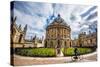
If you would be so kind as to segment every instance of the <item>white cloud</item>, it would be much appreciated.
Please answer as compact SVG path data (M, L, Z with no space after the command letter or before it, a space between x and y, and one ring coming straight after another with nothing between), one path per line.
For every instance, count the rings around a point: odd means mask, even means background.
M28 27L27 33L34 31L33 32L40 35L39 33L42 33L37 30L38 31L31 30L34 29L43 29L43 26L46 24L44 23L43 22L45 18L41 18L33 16L28 15L21 12L15 9L14 10L14 16L18 16L17 17L16 23L19 25L20 23L22 25L22 29L27 23L29 28L30 26L32 29L29 29ZM34 35L34 34L33 33L33 35ZM28 36L29 36L29 35L28 34Z
M25 6L25 5L23 6L27 9L24 9L24 11L19 11L21 10L20 9L23 7L21 5L19 10L18 8L17 10L15 7L14 12L14 16L17 16L18 17L17 21L16 21L18 25L21 24L23 28L25 25L26 24L28 24L29 27L27 32L27 36L31 36L35 34L39 35L37 36L43 36L41 35L45 36L45 31L44 26L46 26L47 22L46 24L46 19L53 14L53 10L55 14L53 15L57 16L58 14L59 13L64 20L65 20L68 25L70 25L71 29L72 38L76 38L75 37L77 38L79 32L84 29L86 30L88 27L88 26L87 22L82 19L81 20L80 14L85 10L91 6L84 5L86 6L82 5L71 5L59 4L55 4L55 8L53 5L54 4L46 3L38 3L26 2L28 3L23 3L27 5ZM75 19L71 20L70 18L73 16ZM29 12L27 13L23 12L25 11L26 10L28 10L25 12ZM17 4L16 8L18 6Z

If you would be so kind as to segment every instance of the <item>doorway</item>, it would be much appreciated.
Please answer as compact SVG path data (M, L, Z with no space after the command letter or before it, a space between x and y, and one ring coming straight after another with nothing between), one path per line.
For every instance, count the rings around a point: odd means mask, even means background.
M61 41L59 39L57 42L57 50L56 48L57 52L57 56L63 56L63 54L61 50Z

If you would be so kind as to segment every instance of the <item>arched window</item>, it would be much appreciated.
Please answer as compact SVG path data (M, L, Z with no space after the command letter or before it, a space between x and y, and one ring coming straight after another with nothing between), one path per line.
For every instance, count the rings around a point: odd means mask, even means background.
M53 47L53 42L51 40L50 45L50 47Z

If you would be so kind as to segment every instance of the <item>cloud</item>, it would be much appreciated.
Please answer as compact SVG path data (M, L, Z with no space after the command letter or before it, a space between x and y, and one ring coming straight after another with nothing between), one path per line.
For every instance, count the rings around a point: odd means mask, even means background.
M82 31L85 30L86 32L87 28L89 28L90 23L87 23L87 21L84 21L80 16L81 13L85 11L87 11L85 10L91 6L83 5L79 5L63 4L49 3L33 2L16 1L14 3L14 7L13 11L14 13L14 17L17 16L17 21L15 22L19 25L20 24L22 25L22 29L26 24L28 24L28 28L26 38L30 38L32 36L37 35L39 37L44 36L45 38L45 29L51 22L52 24L53 18L54 20L55 16L56 18L59 13L64 20L65 20L68 25L70 25L71 29L71 34L72 38L77 38L78 34ZM92 22L91 23L92 25Z

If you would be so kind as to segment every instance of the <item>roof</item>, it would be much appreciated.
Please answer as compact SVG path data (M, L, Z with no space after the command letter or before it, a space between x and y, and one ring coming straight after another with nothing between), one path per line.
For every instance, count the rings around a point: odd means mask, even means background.
M50 25L54 25L56 23L60 24L58 25L68 26L68 24L64 21L63 17L62 19L59 13L58 15L53 21Z

